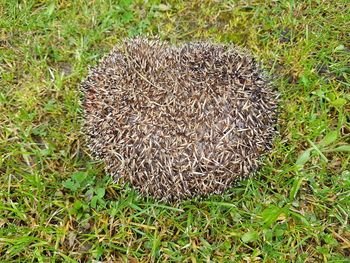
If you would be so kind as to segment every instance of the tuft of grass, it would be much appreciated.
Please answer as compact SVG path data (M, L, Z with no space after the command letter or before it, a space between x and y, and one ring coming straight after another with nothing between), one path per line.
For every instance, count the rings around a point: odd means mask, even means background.
M350 105L349 101L350 51L349 40L350 14L348 1L211 1L207 0L181 1L138 0L102 1L65 0L33 1L0 0L0 241L0 262L9 262L168 262L350 262L350 229L349 225L350 203ZM233 188L224 195L186 201L176 205L158 203L149 198L142 198L131 188L114 184L103 171L103 165L90 159L80 133L81 119L79 84L86 74L89 65L93 65L120 39L140 34L154 36L174 43L192 40L209 39L216 42L233 43L250 49L263 64L281 95L281 111L278 128L280 133L273 150L265 159L265 164L256 177L245 181Z

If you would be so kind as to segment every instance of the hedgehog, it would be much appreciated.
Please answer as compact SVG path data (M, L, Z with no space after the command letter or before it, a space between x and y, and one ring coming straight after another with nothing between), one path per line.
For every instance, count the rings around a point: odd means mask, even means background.
M145 196L151 196L162 201L175 201L214 194L221 194L237 182L252 175L261 165L261 157L272 148L276 127L278 96L259 64L249 52L233 45L217 44L203 41L183 43L175 46L163 41L139 37L122 41L94 67L90 69L88 75L81 85L83 95L82 104L84 120L83 131L86 137L86 143L93 157L105 163L106 172L118 182L129 183Z

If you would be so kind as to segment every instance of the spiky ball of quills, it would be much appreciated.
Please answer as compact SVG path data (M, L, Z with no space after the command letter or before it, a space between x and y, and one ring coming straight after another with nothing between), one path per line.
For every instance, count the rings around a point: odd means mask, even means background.
M89 147L93 156L105 162L108 173L118 179L129 182L143 194L167 201L171 201L214 193L219 194L239 180L247 177L258 168L261 155L271 148L276 118L277 94L272 90L261 69L252 57L236 47L203 42L189 43L178 46L173 46L157 40L148 40L144 38L136 38L124 41L101 60L98 66L90 70L88 76L82 84L83 95L84 129Z

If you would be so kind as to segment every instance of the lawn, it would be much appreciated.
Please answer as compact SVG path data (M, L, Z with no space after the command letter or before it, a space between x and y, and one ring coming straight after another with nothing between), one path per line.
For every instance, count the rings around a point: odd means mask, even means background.
M71 0L22 0L0 0L0 262L307 262L350 262L350 55L350 5L347 0L339 1L221 1L197 0L191 1ZM261 62L281 96L278 130L274 148L264 159L265 164L255 177L245 180L222 195L170 204L158 202L141 196L129 187L114 184L104 172L103 165L91 159L80 131L81 115L79 84L87 74L88 67L92 66L120 40L140 34L159 37L174 44L192 40L209 40L222 43L232 43L249 49Z

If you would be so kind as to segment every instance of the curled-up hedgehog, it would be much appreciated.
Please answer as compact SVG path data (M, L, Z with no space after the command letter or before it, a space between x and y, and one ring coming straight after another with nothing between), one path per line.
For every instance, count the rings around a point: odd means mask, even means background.
M175 47L160 41L137 38L124 41L103 58L97 66L91 69L86 79L82 82L84 121L83 131L86 135L87 144L93 156L105 163L107 172L116 179L128 182L145 195L149 195L161 200L172 201L215 193L219 194L239 180L247 177L258 168L261 155L271 148L275 129L277 100L278 96L251 55L236 47L203 42L187 43Z

